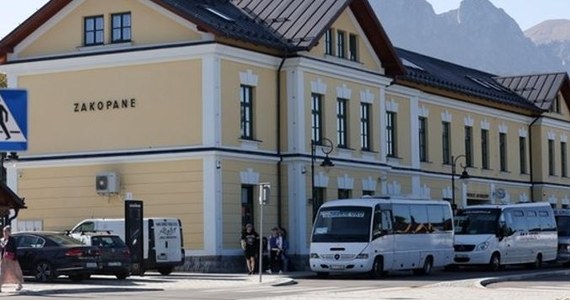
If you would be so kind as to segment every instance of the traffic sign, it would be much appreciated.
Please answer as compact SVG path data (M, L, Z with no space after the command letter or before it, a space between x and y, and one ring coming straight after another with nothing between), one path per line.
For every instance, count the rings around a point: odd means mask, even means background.
M8 152L23 151L27 150L28 125L27 120L28 113L27 106L27 90L9 89L0 89L0 152Z

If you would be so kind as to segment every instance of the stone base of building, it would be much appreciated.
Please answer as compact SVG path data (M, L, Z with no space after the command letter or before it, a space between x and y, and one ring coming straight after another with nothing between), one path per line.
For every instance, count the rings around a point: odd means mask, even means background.
M186 256L184 264L176 269L176 271L186 272L207 273L243 273L247 272L246 262L244 257L240 255L241 256ZM288 264L285 271L309 271L309 259L307 255L290 255Z

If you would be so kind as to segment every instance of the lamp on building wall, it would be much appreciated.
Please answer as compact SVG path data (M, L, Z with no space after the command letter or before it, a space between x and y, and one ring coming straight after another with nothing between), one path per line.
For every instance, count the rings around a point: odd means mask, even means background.
M315 179L315 172L316 150L316 146L321 146L321 149L325 157L319 166L326 168L330 168L334 166L334 164L328 155L335 149L333 143L330 139L326 138L322 138L318 141L311 140L311 195L313 215L313 219L315 218L319 207L320 207L322 199L315 199L316 194Z
M457 207L457 205L455 199L455 184L456 166L457 160L460 158L464 158L466 161L466 156L462 154L456 157L452 156L451 158L452 166L452 178L451 176L452 184L452 206L454 211ZM462 179L468 179L469 175L467 171L467 166L460 164L460 165L463 169L463 171L460 176L459 178Z

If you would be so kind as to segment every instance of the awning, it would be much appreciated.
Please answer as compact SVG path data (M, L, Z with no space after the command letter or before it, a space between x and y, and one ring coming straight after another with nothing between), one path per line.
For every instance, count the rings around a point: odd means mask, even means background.
M9 215L9 211L12 209L16 210L28 208L25 205L24 199L21 198L15 193L4 183L0 182L0 217L3 217Z

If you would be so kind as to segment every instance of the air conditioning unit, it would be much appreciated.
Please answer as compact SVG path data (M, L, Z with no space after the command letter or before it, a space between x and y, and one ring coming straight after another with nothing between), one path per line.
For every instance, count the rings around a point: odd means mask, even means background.
M119 193L120 187L120 182L118 174L114 172L104 172L96 175L96 192L101 195L115 194Z

